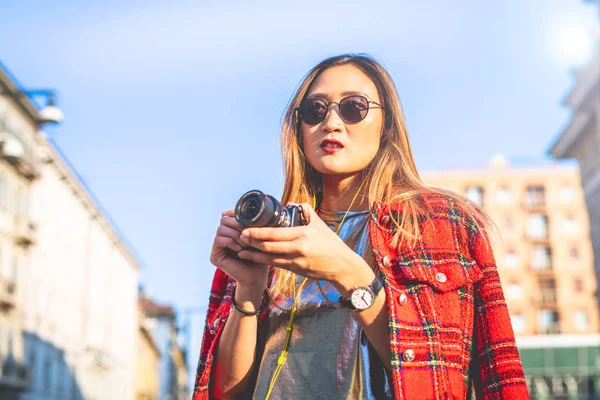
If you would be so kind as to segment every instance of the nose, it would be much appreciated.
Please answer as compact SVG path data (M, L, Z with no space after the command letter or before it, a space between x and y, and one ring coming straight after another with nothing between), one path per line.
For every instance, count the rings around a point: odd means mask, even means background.
M339 114L339 108L337 103L332 103L334 104L330 104L328 112L325 118L322 123L322 127L324 131L328 133L331 132L337 132L341 131L344 123Z

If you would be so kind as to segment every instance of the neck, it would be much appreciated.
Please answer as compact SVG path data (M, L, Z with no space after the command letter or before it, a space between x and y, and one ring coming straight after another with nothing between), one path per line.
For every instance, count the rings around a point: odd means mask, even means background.
M352 204L354 198L362 183L362 173L347 176L331 175L323 175L323 194L320 206L320 209L332 211L354 211L365 210L369 208L366 193L366 187L363 185L360 192Z

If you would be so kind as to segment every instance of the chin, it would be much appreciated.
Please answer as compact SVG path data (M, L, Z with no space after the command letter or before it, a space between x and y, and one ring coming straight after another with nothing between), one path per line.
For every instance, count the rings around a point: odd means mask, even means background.
M318 163L312 167L318 172L323 175L338 176L346 176L355 174L363 169L357 169L352 168L347 168L350 166L345 166L337 164L338 165L327 165L330 163Z

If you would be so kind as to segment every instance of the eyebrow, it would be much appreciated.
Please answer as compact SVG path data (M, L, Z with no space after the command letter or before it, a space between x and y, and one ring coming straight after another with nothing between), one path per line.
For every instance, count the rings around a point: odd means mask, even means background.
M349 96L358 95L366 97L371 100L371 97L366 94L362 92L356 91L347 91L342 93L341 94L342 98L345 97ZM329 95L328 95L324 93L313 93L306 97L308 98L312 98L316 97L321 98L329 98Z

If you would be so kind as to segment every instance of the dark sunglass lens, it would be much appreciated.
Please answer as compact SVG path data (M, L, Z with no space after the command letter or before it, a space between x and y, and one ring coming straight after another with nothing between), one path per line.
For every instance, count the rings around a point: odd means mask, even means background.
M344 99L340 102L339 106L340 114L347 122L354 123L358 122L365 118L369 109L367 99L361 96L352 96Z
M304 101L300 107L301 116L304 122L310 125L314 125L319 123L324 120L327 113L327 105L324 101L317 99L309 99Z

